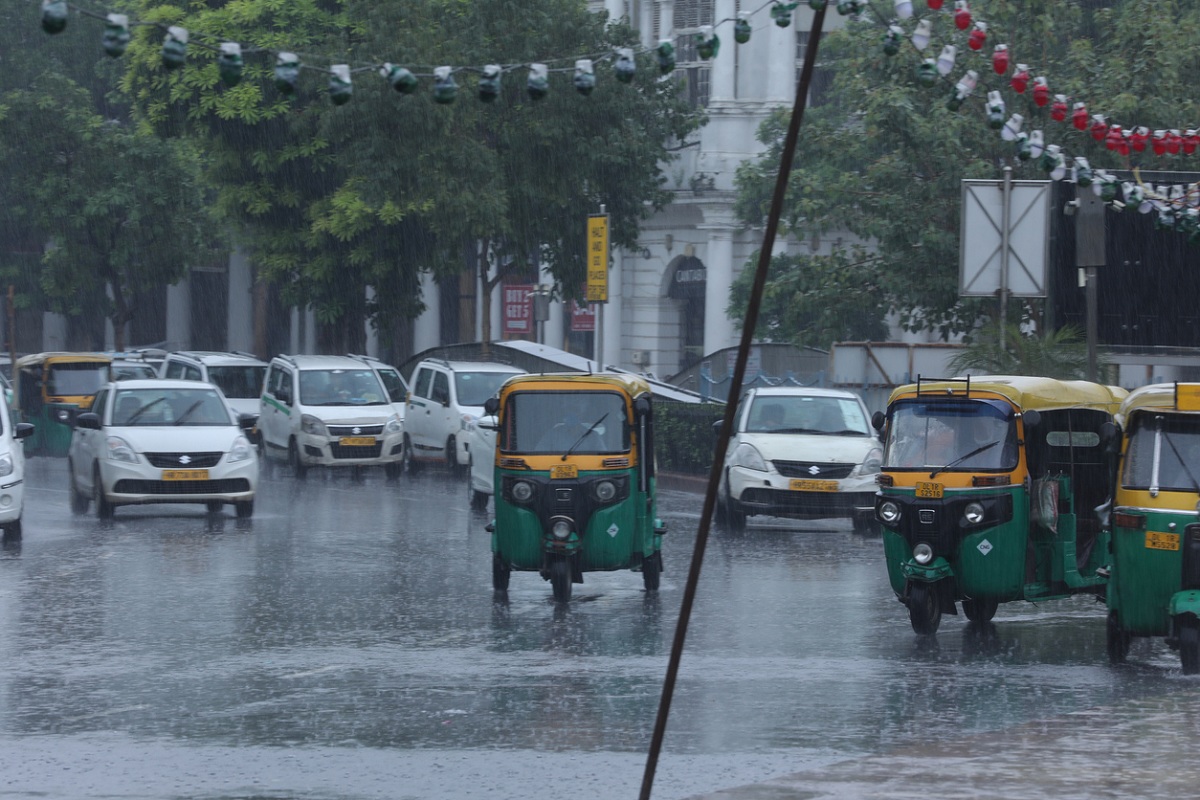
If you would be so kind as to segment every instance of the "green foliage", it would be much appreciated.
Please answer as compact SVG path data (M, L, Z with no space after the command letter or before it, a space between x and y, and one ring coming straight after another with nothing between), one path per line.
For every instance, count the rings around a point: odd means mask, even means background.
M1001 344L1001 329L990 323L971 334L964 349L948 364L953 374L961 374L968 370L998 375L1015 375L1038 376L1060 379L1086 379L1088 371L1087 344L1079 330L1071 325L1042 335L1024 333L1018 325L1006 325L1003 329L1003 344Z
M954 73L931 90L918 86L913 69L922 56L907 43L894 58L882 54L879 24L849 19L844 29L825 35L820 44L820 61L834 72L831 102L806 112L793 171L789 177L780 232L804 241L841 235L848 243L834 246L833 263L858 261L853 243L869 243L877 259L859 269L855 279L863 285L861 316L880 319L890 310L907 330L930 329L945 336L971 330L991 303L957 297L961 183L966 178L999 179L1009 164L1017 179L1045 179L1035 161L1018 161L1013 146L986 125L983 101L989 89L1001 89L1009 111L1024 114L1026 130L1045 129L1047 143L1061 143L1069 153L1087 156L1093 168L1127 167L1087 133L1049 119L1049 107L1035 107L1031 92L1019 96L990 69L990 43L1007 42L1013 60L1029 64L1032 75L1047 75L1052 92L1089 100L1089 110L1108 114L1115 122L1161 128L1188 127L1200 114L1200 100L1190 80L1200 63L1194 43L1200 30L1200 5L1175 1L1121 0L1106 4L1036 0L992 0L986 7L989 46L974 56L944 14L925 56L936 55L944 43L958 44L959 60ZM771 281L804 285L808 310L790 310L780 304L763 320L772 337L812 343L837 332L824 310L852 305L843 282L831 281L821 289L831 265L818 259L795 258L774 264ZM767 148L763 158L738 169L739 213L748 224L760 225L769 211L787 120L782 112L763 125L758 136ZM968 67L979 70L980 85L958 113L945 108L954 83Z
M694 404L660 401L655 404L655 429L656 453L658 468L664 471L692 474L707 474L711 469L716 439L713 423L723 419L724 404Z

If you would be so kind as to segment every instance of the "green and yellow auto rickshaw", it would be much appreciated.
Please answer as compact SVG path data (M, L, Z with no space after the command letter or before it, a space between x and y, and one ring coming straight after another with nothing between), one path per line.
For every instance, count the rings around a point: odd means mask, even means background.
M76 417L90 408L96 392L109 380L110 356L92 353L48 352L23 356L17 360L14 370L14 390L16 411L20 420L36 425L34 434L26 440L26 453L65 457L68 450Z
M1112 565L1107 591L1107 650L1112 663L1124 661L1133 636L1164 636L1171 647L1178 649L1184 674L1200 673L1200 383L1154 384L1134 390L1121 404L1112 448L1118 452L1111 530Z
M1126 391L1089 382L1013 376L987 376L982 378L923 380L894 390L886 414L876 413L873 423L884 434L885 450L875 510L882 527L888 576L898 599L907 606L912 627L920 635L937 631L943 612L955 614L957 601L970 621L989 621L1000 603L1018 600L1042 601L1080 593L1103 594L1108 547L1097 510L1108 497L1107 462L1101 440L1102 427L1111 421Z
M493 586L498 593L508 590L511 571L535 571L551 583L555 601L569 602L574 583L582 583L585 571L640 570L646 592L658 590L662 565L661 545L665 527L656 519L652 405L650 386L641 378L620 374L578 374L519 375L506 381L484 409L499 416L495 460L495 519L492 524Z

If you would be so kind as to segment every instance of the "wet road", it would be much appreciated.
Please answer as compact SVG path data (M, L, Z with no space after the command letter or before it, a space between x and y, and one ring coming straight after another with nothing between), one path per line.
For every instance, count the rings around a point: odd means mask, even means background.
M493 604L486 516L469 512L465 486L435 472L391 484L371 473L360 483L315 473L303 484L283 476L262 483L256 517L247 523L187 506L121 508L112 523L69 515L62 461L30 461L24 543L0 551L0 767L2 796L17 798L444 798L637 797L698 519L698 497L664 490L659 511L669 524L662 592L646 596L637 573L589 574L568 608L555 608L547 584L531 573L514 573L506 605ZM992 797L1030 780L1014 752L1047 754L1059 745L1065 762L1035 766L1069 782L1056 796L1121 796L1095 790L1116 759L1135 752L1147 774L1195 777L1173 757L1200 732L1200 681L1180 675L1175 655L1160 642L1136 642L1129 666L1114 670L1105 663L1103 606L1088 600L1002 606L994 625L978 629L948 617L936 639L918 639L887 585L879 539L855 535L844 522L779 523L734 538L716 531L709 548L653 797L674 800L798 772L847 778L829 796L867 796L862 784L891 787L884 796L925 795L928 763L978 745L994 753L989 787L964 796ZM1160 782L1156 796L1194 796Z

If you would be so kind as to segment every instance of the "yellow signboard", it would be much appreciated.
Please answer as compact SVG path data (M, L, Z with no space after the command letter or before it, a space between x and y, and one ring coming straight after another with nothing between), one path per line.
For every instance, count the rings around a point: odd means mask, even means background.
M609 254L608 221L607 215L593 215L588 217L587 228L587 302L592 303L606 303L608 299L608 272Z
M1200 410L1200 384L1192 383L1177 383L1175 387L1176 389L1176 409L1182 411L1195 411Z

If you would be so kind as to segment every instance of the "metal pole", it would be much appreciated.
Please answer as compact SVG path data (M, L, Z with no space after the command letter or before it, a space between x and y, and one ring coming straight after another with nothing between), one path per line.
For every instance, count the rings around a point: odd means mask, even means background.
M736 393L732 392L726 405L711 469L679 615L639 796L640 800L650 800L659 755L661 751L680 662L709 533L720 477L732 430L737 403ZM761 302L795 153L827 7L823 3L814 14L791 117L782 150L780 164L746 313L731 385L738 388L742 385L758 319Z
M595 357L598 367L598 371L604 372L604 329L603 325L604 313L604 303L595 303L596 310L595 329L594 334L596 338L595 347Z
M1098 368L1097 343L1098 333L1098 278L1096 266L1085 267L1086 281L1086 313L1087 317L1086 326L1087 352L1087 379L1094 382L1097 380Z
M1088 380L1096 381L1098 373L1097 339L1098 335L1098 273L1096 268L1104 265L1106 260L1105 239L1105 206L1092 191L1079 191L1075 201L1076 239L1076 266L1085 270L1086 331L1088 360L1087 371Z
M1012 166L1005 165L1004 172L1002 210L1001 250L999 292L999 337L1000 353L1003 354L1006 350L1007 305L1009 260L1009 243L1012 185Z

